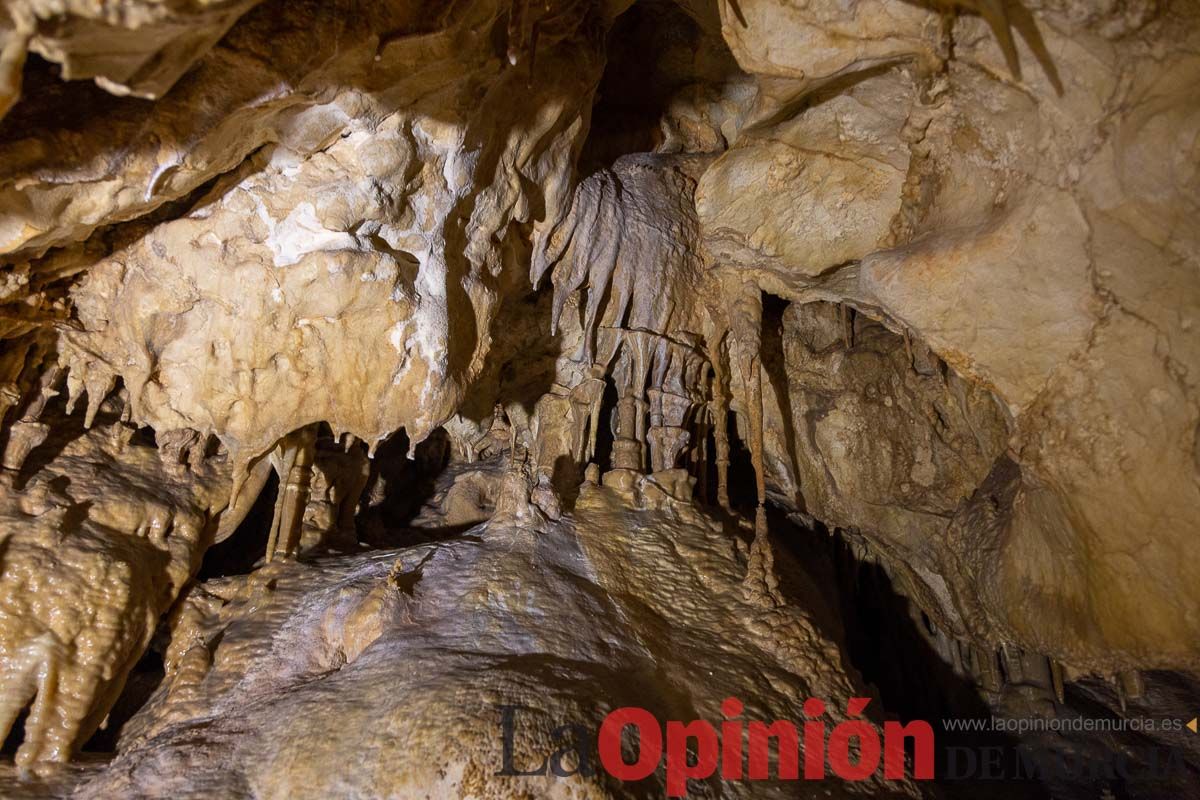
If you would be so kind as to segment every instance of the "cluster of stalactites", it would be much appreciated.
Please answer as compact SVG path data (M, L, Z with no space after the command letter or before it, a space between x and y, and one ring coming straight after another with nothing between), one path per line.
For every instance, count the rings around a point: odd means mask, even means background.
M770 605L781 602L766 530L765 504L766 496L761 373L762 313L761 289L751 281L736 281L723 288L722 296L731 301L713 310L710 337L678 332L668 333L599 326L596 331L596 356L586 378L571 389L574 460L578 463L593 462L607 380L611 380L617 399L609 421L613 436L611 467L614 476L637 473L664 473L686 464L700 489L702 501L708 502L708 444L711 433L715 451L717 503L729 511L728 472L730 462L727 423L730 396L729 363L738 368L750 433L750 448L756 477L757 505L746 592L750 598Z
M515 66L527 62L530 82L534 73L539 38L560 38L578 24L579 14L578 10L587 0L567 0L555 3L550 0L511 0L508 13L506 57L510 65Z
M743 404L748 424L750 452L755 475L756 505L754 532L744 590L747 600L765 606L780 606L783 602L768 536L766 514L766 486L761 352L763 312L762 291L755 281L733 275L720 278L720 295L725 301L711 309L714 326L721 334L714 339L714 363L718 365L718 382L722 398L726 396L724 386L731 362L738 370L743 393ZM725 474L728 462L728 441L717 443L723 505L728 506Z
M981 641L961 631L956 632L938 624L939 613L931 609L922 607L922 600L907 588L907 579L897 571L890 556L872 546L868 539L853 530L835 529L832 534L837 544L837 570L848 589L856 594L860 592L863 568L869 565L887 576L888 593L894 592L906 598L905 606L913 624L912 628L955 675L991 701L996 701L1007 685L1019 685L1038 694L1047 701L1060 705L1066 702L1066 685L1074 678L1089 673L1075 669L1052 656L1023 648L1010 641ZM1124 670L1103 676L1111 682L1123 712L1128 701L1142 698L1146 691L1144 678L1139 670Z
M2 460L4 469L20 470L30 452L44 441L49 433L49 427L40 420L49 402L57 395L63 371L54 364L52 352L37 340L30 337L4 343L8 351L0 362L0 424L5 432Z
M215 539L219 542L231 535L245 518L266 486L272 473L277 475L280 483L269 538L266 560L295 555L298 548L304 513L309 498L316 452L316 425L309 425L285 436L267 453L236 467L230 498ZM30 449L45 439L44 426L35 421L47 401L58 393L56 387L64 378L67 395L66 413L73 414L80 400L86 397L84 427L90 429L102 404L117 388L116 374L104 363L92 358L83 350L65 343L57 362L43 373L40 398L26 411L21 424L37 427L42 437L20 436L13 443L22 452L5 459L18 466ZM205 455L210 435L186 428L158 432L159 448L167 454L169 463L195 466ZM138 399L123 391L121 415L124 422L136 419Z

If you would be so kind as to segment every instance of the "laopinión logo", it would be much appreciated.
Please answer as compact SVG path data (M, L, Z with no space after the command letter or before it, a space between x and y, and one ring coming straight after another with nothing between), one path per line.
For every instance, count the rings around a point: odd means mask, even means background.
M552 731L561 746L537 765L515 764L515 722L520 706L500 705L504 763L496 776L591 777L597 773L591 756L598 754L601 769L620 781L642 781L664 768L667 797L686 797L688 779L703 780L717 773L724 780L818 780L827 778L826 763L835 776L850 781L862 781L882 773L884 780L903 780L906 776L906 744L912 744L912 777L926 781L934 777L934 733L928 721L884 722L882 737L878 727L860 717L871 699L854 697L848 701L847 720L829 728L822 719L827 705L817 697L806 700L803 707L807 719L800 730L787 719L769 722L742 720L744 705L732 696L722 702L723 719L717 726L705 720L667 721L664 726L651 712L639 707L621 707L607 714L595 735L584 725L564 724ZM636 759L627 762L621 741L629 728L637 733ZM772 743L776 754L774 776L770 768Z

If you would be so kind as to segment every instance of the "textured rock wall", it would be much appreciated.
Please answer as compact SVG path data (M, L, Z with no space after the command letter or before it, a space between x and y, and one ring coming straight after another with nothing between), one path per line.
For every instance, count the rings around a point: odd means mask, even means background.
M28 427L42 426L39 449L23 464L16 463L23 428L11 435L6 449L0 522L3 571L0 575L0 736L6 737L23 710L29 710L16 763L26 767L39 760L62 761L103 721L124 686L127 674L146 649L161 617L195 573L215 530L215 517L228 499L229 485L224 459L214 458L188 465L170 457L174 451L131 440L134 430L106 411L95 428L84 436L80 425L53 415Z
M989 446L997 473L985 488L977 464L961 471L962 484L944 498L961 509L955 521L873 521L861 510L891 482L864 461L839 462L833 473L809 469L797 488L780 474L779 484L816 501L819 517L875 535L886 550L914 537L937 540L953 528L959 565L939 568L955 599L941 603L944 620L983 638L1009 639L1091 668L1194 665L1195 560L1184 558L1200 507L1195 455L1198 414L1193 326L1200 294L1195 272L1198 252L1186 219L1199 194L1192 154L1197 131L1193 86L1196 13L1189 3L1101 10L1070 3L1010 9L1022 73L1015 81L998 38L981 16L938 17L911 6L816 4L803 9L753 2L722 8L725 37L743 68L771 79L761 114L703 176L697 196L703 237L718 267L754 274L766 290L800 303L839 302L930 348L955 374L995 394L1010 428L1005 454ZM867 417L853 414L861 432L844 438L846 450L873 441ZM853 483L842 509L821 501ZM903 563L922 549L910 543L901 547ZM986 522L972 510L990 504Z
M346 491L383 502L389 482L361 478L363 455L403 429L410 451L442 425L459 461L507 452L513 468L500 483L465 477L441 496L442 514L463 526L495 514L524 526L570 516L580 480L638 507L695 499L731 509L731 452L745 442L753 465L754 544L738 555L746 604L772 610L784 604L763 501L854 534L938 626L983 652L1019 648L1081 674L1196 668L1200 599L1193 533L1200 522L1200 406L1195 318L1200 307L1197 156L1200 15L1189 1L1081 3L696 2L407 3L236 2L55 4L12 0L0 23L0 389L7 479L27 468L52 473L59 383L93 429L75 446L96 448L113 414L153 432L162 464L192 466L151 516L191 520L177 554L170 536L146 550L134 511L106 523L101 502L72 525L6 483L14 553L44 551L55 535L111 553L129 593L101 591L58 629L18 601L0 627L6 669L21 677L3 690L8 724L31 699L29 677L43 663L62 663L75 688L60 703L42 698L21 760L63 759L101 719L123 678L209 542L231 534L275 471L281 479L267 560L322 541L321 525L349 530ZM1 562L0 585L53 584L63 564L35 555ZM137 448L106 456L101 473L156 468ZM52 655L103 641L94 659ZM142 487L110 490L147 508ZM324 424L348 451L334 460Z

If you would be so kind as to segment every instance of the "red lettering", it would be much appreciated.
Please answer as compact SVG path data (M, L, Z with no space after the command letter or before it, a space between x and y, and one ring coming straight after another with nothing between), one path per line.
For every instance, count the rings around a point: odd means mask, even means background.
M905 725L895 722L884 722L884 775L886 779L899 780L904 778L905 768L905 757L904 738L911 738L914 743L914 761L913 778L924 780L932 779L934 775L934 736L932 728L928 722L917 720Z
M645 709L633 707L623 707L610 712L603 721L598 735L598 749L601 762L606 771L615 778L624 781L635 781L643 779L655 772L661 759L662 749L662 736L657 719ZM622 733L628 725L634 725L638 732L638 759L632 764L625 763L622 751Z
M750 721L749 726L749 780L764 780L769 778L769 741L772 737L777 741L778 779L793 780L798 778L798 756L799 740L796 727L788 721L776 721L769 726L759 721Z
M692 778L707 778L715 771L718 759L718 743L716 731L708 721L699 720L685 724L675 721L668 721L666 727L666 788L668 797L684 797L687 793L687 779ZM696 764L688 765L687 739L693 739L696 743Z

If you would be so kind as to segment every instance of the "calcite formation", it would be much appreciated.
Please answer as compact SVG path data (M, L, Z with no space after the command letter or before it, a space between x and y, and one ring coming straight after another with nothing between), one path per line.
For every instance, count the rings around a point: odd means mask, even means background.
M228 500L229 482L223 459L210 458L193 465L171 463L167 449L132 440L135 429L107 413L91 431L60 417L44 417L49 436L21 460L23 429L13 427L5 454L3 529L3 573L0 582L0 661L5 666L0 691L0 734L6 735L25 708L24 739L16 754L17 765L70 758L80 736L86 736L102 722L123 688L126 676L149 643L160 619L197 571L203 552L213 539L216 516Z
M656 509L632 510L614 489L593 487L583 490L571 522L528 524L494 517L461 539L304 564L274 564L249 576L210 583L184 600L174 623L165 682L150 702L146 725L128 732L129 744L111 770L78 788L80 797L134 796L154 781L162 792L309 797L345 796L610 797L621 793L601 776L497 777L504 759L500 704L519 705L520 747L510 754L513 766L528 772L558 747L555 729L564 724L593 725L612 707L641 704L664 717L688 707L704 718L720 718L719 703L754 674L771 676L748 716L798 707L806 696L841 696L856 690L845 673L838 643L821 633L818 620L792 607L766 613L741 598L741 566L733 543L689 504L664 496ZM374 754L363 770L330 772L328 764L345 751ZM735 796L787 796L794 787L784 784L747 787ZM913 783L880 781L873 788L915 797ZM502 480L495 462L482 462L472 471ZM345 730L346 737L330 738L329 729Z
M1192 0L851 0L521 0L288 2L284 0L4 0L0 12L0 724L19 771L11 790L94 796L622 797L663 793L661 774L634 788L602 776L521 780L494 775L504 756L496 708L531 708L517 748L532 759L567 721L592 726L622 704L713 720L729 695L763 718L802 718L804 698L873 697L872 725L897 712L860 674L849 600L792 552L797 540L846 543L854 565L879 571L930 649L926 679L948 668L989 708L1070 707L1067 686L1111 682L1116 704L1159 702L1155 681L1200 670L1200 237L1200 10ZM693 780L696 796L785 797L794 786ZM110 754L80 772L54 772L89 746L107 717ZM918 794L915 781L821 785L830 792Z

